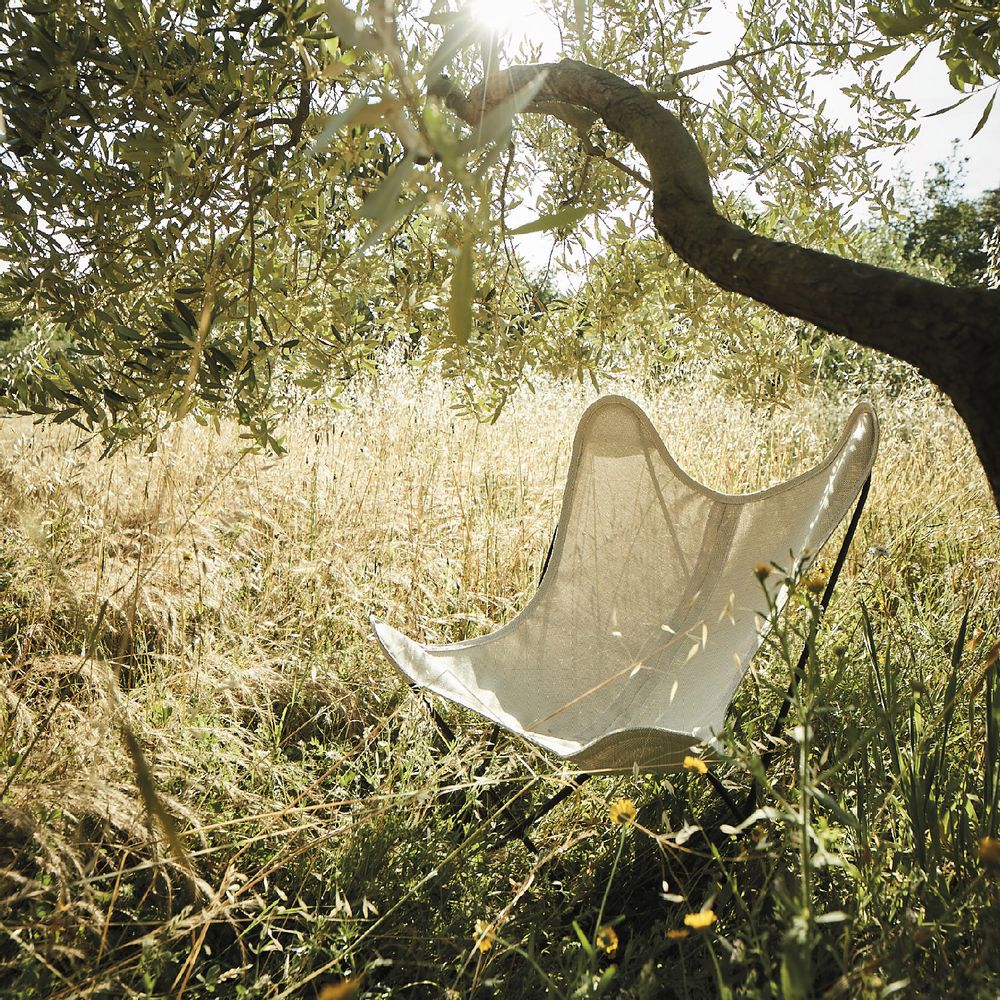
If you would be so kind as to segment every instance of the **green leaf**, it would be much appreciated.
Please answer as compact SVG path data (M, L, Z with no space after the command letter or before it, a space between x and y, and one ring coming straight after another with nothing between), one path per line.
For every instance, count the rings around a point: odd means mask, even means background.
M559 228L565 228L571 226L592 213L593 209L588 207L568 206L553 213L544 215L529 223L520 226L509 231L509 235L514 236L524 235Z
M953 103L934 112L925 115L926 118L935 117L946 113L963 104L975 95L970 93L962 97Z
M363 95L354 99L344 111L337 114L330 118L310 146L311 153L317 155L325 151L342 128L354 122L369 106L368 100Z
M380 186L370 195L366 198L359 214L363 217L374 219L381 221L386 217L396 208L400 191L404 182L412 170L414 163L412 155L408 155L392 168Z
M187 325L181 317L175 313L169 310L163 309L161 312L161 317L166 326L172 331L184 340L189 341L194 338L194 332L193 327Z
M923 53L923 49L918 47L914 53L909 59L902 69L895 78L896 83L908 74Z
M473 265L472 255L473 241L471 236L466 238L460 249L450 283L451 294L449 302L449 323L452 334L457 342L462 345L467 344L471 333L472 325Z
M877 60L898 50L903 43L888 43L876 45L857 57L856 62L860 63Z
M817 787L813 792L819 802L834 815L843 826L855 830L860 830L860 824L857 816L843 805L833 796Z
M927 27L941 16L936 12L906 14L895 12L880 12L869 8L873 19L883 33L888 37L900 37L916 33Z
M617 974L617 966L612 964L605 969L601 976L596 988L597 995L604 996Z
M996 95L994 92L987 104L975 128L971 134L970 139L975 137L982 129L986 124L992 111Z
M595 950L589 939L583 931L576 920L573 920L572 926L586 954L592 958L595 954Z
M963 90L965 86L975 86L981 82L981 77L975 65L969 60L965 58L948 59L950 82L955 89Z
M351 258L362 255L375 244L391 229L404 219L407 215L415 214L427 199L427 192L421 192L412 198L400 202L389 210L376 228L356 250L351 254Z
M358 15L356 11L352 11L340 0L325 0L326 14L331 25L343 41L344 46L348 48L362 47L366 49L371 38L367 33L358 30Z
M475 23L470 20L455 25L446 32L443 41L425 69L425 76L428 81L434 81L440 76L443 70L459 51L471 44L475 37L476 29Z
M811 981L811 970L810 951L807 938L800 928L794 927L786 932L783 939L780 974L781 987L783 1000L805 1000L810 993Z

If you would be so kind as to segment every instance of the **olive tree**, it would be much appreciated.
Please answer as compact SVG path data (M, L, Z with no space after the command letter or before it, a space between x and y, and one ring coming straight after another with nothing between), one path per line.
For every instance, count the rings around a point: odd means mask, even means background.
M0 16L0 108L6 122L0 188L0 309L8 315L59 323L67 329L71 348L39 357L9 376L1 402L11 411L48 413L115 437L150 432L176 416L234 414L260 442L279 447L273 433L287 393L329 387L372 363L379 347L402 338L419 359L436 358L472 408L491 413L532 370L599 372L621 331L658 353L695 332L741 359L762 353L748 337L799 337L807 324L909 363L947 393L968 425L996 495L1000 497L1000 447L991 405L1000 370L993 344L1000 292L952 287L867 263L858 208L888 220L894 211L892 185L870 164L872 150L905 148L916 132L915 110L897 97L882 63L910 38L936 43L956 86L973 95L996 86L999 34L994 13L977 6L906 0L876 5L798 0L738 7L738 42L707 64L689 66L688 56L709 6L682 1L549 4L565 59L547 65L505 56L503 40L484 31L467 9L445 2L236 3L232 0L89 3L78 0L13 0ZM577 247L575 294L559 296L528 271L510 239L536 229ZM834 77L854 117L834 114L813 81ZM533 201L536 221L510 228L510 210Z

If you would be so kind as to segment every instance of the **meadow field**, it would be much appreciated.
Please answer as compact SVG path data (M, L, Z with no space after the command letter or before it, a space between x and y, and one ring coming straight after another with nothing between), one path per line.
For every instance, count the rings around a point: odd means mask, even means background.
M557 761L506 734L492 747L488 723L445 702L434 703L456 735L444 741L423 702L381 656L367 619L372 612L424 642L451 641L485 633L515 614L534 590L555 522L575 423L597 391L551 381L520 392L492 426L456 414L439 375L393 367L349 390L346 407L304 410L284 428L285 457L246 453L235 429L179 424L151 449L106 458L75 429L9 419L0 425L0 635L2 791L0 819L0 992L5 997L747 997L995 997L1000 995L1000 621L1000 532L991 498L961 421L929 391L875 399L883 429L871 496L833 603L822 624L755 824L709 843L691 825L727 821L703 774L598 778L586 783L533 830L537 853L503 835L509 823L569 780ZM813 465L832 446L855 400L815 389L783 409L753 408L704 378L663 386L625 380L601 386L641 402L684 469L727 493L759 489ZM756 661L732 710L727 759L711 766L733 790L746 789L802 637L817 626L816 601L803 591Z

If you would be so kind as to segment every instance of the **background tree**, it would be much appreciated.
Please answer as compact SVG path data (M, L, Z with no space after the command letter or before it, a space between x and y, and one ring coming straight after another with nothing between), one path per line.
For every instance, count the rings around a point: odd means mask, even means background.
M962 287L981 287L991 285L990 258L987 247L992 236L1000 227L1000 188L990 189L978 197L968 198L962 195L959 179L947 164L937 164L933 174L924 181L922 196L914 199L899 227L904 253L912 260L922 260L941 269L948 283Z

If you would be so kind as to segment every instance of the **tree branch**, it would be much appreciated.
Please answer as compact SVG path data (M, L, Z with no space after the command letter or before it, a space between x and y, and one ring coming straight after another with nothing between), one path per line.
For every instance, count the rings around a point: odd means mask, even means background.
M1000 323L1000 291L951 287L754 234L720 216L713 202L709 172L697 144L678 118L645 91L604 70L569 59L555 64L512 67L496 74L464 96L451 84L436 85L450 108L471 125L513 93L545 74L535 101L524 110L538 112L560 105L572 106L602 118L606 126L629 140L648 163L653 194L653 220L660 235L684 261L722 287L912 364L950 396L969 427L996 495L1000 499L1000 423L992 414L1000 394L1000 351L996 350Z
M837 42L826 42L795 38L787 39L772 45L742 52L733 52L729 57L679 71L671 76L672 80L677 81L687 77L722 68L734 66L740 62L762 55L793 46L816 48L841 48L850 43L847 39ZM657 93L653 95L660 99L667 99L678 96L676 93L666 92L666 98Z

